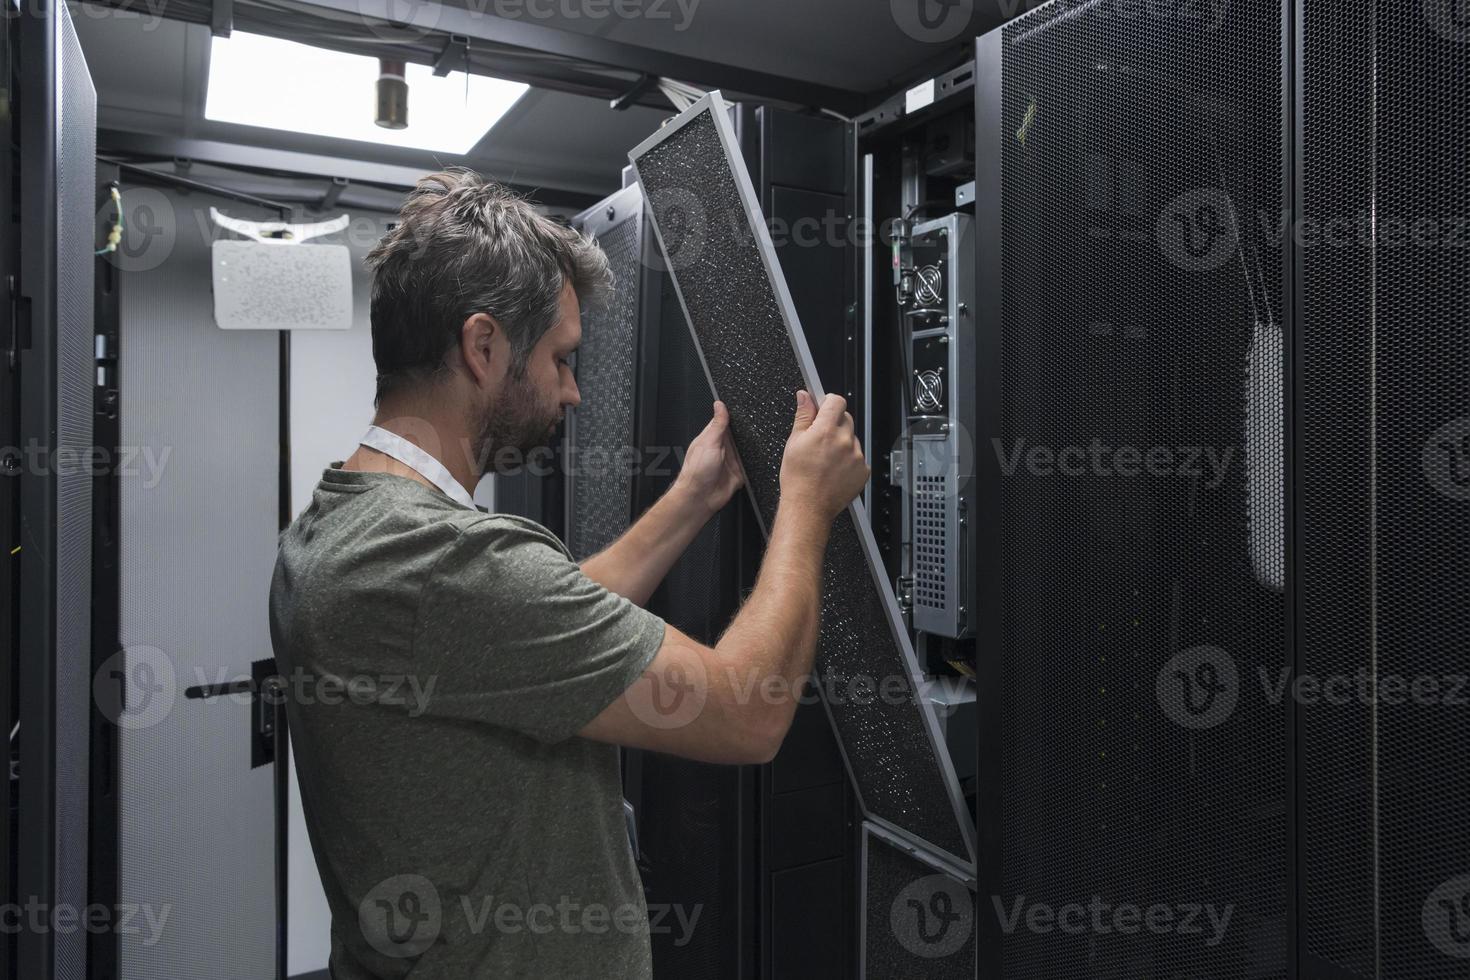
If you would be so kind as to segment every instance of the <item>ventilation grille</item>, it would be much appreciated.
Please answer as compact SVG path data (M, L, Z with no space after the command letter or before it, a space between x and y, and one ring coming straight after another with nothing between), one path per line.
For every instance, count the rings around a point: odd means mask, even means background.
M566 541L573 556L580 560L605 548L626 531L631 521L633 476L637 461L633 455L634 385L641 281L642 209L627 209L626 216L597 235L615 279L615 293L605 309L588 311L582 316L583 338L577 357L577 380L583 402L573 411L568 442L567 485L571 509Z
M712 113L724 104L714 100L663 131L651 147L635 153L635 164L702 357L717 394L729 405L734 442L747 474L748 487L765 528L772 527L779 497L779 469L795 406L794 392L808 385L768 269L777 267L773 256L763 256L740 193L753 201L747 177L736 175ZM826 702L865 810L965 862L972 860L956 781L935 746L937 725L927 704L916 697L913 667L895 634L896 605L880 573L875 573L861 535L871 541L871 532L854 522L855 507L834 521L823 573L823 616L816 668L825 691L843 694Z
M913 590L914 604L936 609L947 609L947 565L954 550L953 530L950 526L948 500L952 498L946 476L915 476L915 489L913 542L915 575Z

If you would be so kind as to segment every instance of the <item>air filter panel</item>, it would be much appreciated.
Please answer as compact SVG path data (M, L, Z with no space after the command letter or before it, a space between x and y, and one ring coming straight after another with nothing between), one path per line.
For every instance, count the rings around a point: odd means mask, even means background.
M575 224L598 241L607 256L614 278L615 293L605 308L584 311L582 344L576 359L576 377L584 401L567 415L567 545L579 561L603 549L628 529L631 520L634 464L634 378L637 352L643 244L643 202L641 190L630 186L596 205L575 219Z
M720 96L711 92L630 154L650 207L653 226L712 386L729 407L734 438L758 517L768 533L779 501L779 468L794 409L794 393L803 387L819 398L823 391ZM824 567L822 627L817 659L820 687L865 815L878 823L968 866L974 858L972 825L931 706L916 695L921 676L863 508L856 500L834 523Z

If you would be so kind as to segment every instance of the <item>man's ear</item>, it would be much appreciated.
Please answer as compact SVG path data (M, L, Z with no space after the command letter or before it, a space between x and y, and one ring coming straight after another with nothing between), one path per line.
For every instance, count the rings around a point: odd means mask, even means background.
M507 347L504 333L496 319L486 313L475 313L464 321L461 336L461 353L471 378L477 386L483 388L503 373L505 366L502 362Z

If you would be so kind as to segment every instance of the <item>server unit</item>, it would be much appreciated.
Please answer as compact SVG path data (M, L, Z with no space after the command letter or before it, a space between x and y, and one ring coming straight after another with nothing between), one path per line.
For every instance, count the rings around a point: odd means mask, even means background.
M970 637L976 551L972 515L974 412L976 392L969 383L974 362L975 270L972 218L956 213L915 226L911 239L896 237L900 314L902 318L907 416L903 444L906 451L891 469L904 491L910 557L908 593L914 629L954 639Z

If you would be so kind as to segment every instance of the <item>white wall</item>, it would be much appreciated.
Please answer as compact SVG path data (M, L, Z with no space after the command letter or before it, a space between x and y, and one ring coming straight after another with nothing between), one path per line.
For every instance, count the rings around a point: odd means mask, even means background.
M386 230L390 215L356 211L348 231L325 241L341 241L351 248L354 273L354 313L352 327L345 331L295 331L291 336L290 375L291 509L298 514L307 506L323 468L350 455L372 419L376 371L371 352L368 279L361 260ZM293 759L290 783L288 861L288 977L326 969L330 948L330 915L308 839ZM476 501L493 508L493 480L487 477L475 491Z

